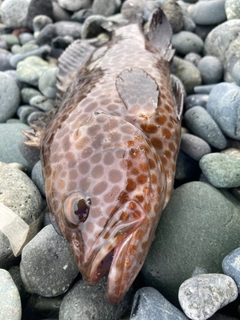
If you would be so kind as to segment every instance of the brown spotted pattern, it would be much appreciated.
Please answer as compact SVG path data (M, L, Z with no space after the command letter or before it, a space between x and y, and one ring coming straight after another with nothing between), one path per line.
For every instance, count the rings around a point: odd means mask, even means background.
M95 51L84 69L80 70L72 86L69 90L69 95L52 121L48 125L42 144L42 159L47 199L49 208L61 230L71 244L79 269L87 283L94 284L108 272L107 299L112 303L117 303L123 298L141 268L150 246L161 213L168 201L171 193L180 138L180 122L177 118L175 103L171 88L168 64L144 37L138 26L133 24L117 30L113 42Z

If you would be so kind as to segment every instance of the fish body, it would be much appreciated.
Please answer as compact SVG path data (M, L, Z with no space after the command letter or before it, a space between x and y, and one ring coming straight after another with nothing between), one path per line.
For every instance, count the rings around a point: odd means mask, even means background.
M88 57L82 54L80 58L81 69L72 73L72 83L68 89L67 97L47 127L41 143L41 153L47 201L51 213L59 228L70 244L78 266L84 280L92 285L108 273L106 297L110 303L118 303L125 295L141 268L148 252L162 211L169 199L171 194L180 139L182 93L179 86L172 87L169 70L169 62L174 54L170 44L171 33L170 26L162 11L158 10L154 13L150 26L149 40L147 40L138 24L131 24L117 29L111 41L99 48L94 48L90 45L80 41L69 48L60 60L60 67L63 71L60 81L64 79L70 55L74 56L78 50L91 53ZM76 67L70 66L71 72Z

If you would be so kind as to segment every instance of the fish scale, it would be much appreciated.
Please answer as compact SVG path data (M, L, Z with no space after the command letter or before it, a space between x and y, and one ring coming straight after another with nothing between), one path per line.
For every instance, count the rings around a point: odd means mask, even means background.
M171 48L170 40L172 34L170 25L160 8L153 14L147 40L138 24L134 23L117 29L109 42L100 48L94 48L93 44L82 40L74 42L64 53L59 62L58 88L66 97L59 109L47 126L40 143L47 202L54 221L71 245L74 256L84 280L89 284L94 284L108 273L106 299L111 303L118 303L124 297L140 270L148 253L160 216L170 197L173 186L176 163L180 140L181 117L183 102L183 94L179 83L175 82L173 87L170 79L169 64L174 52ZM38 134L31 139L36 142Z

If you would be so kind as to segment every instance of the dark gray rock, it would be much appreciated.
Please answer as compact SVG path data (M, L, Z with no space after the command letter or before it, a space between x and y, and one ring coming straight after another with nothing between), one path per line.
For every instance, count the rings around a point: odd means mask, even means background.
M205 56L199 61L198 66L198 68L200 72L202 79L203 83L206 84L213 84L217 83L222 79L223 71L223 67L221 62L217 57L211 56Z
M239 216L240 205L239 201L228 192L220 191L208 184L194 181L194 182L186 183L174 190L173 194L167 206L163 212L155 237L146 260L142 269L142 272L146 285L153 286L157 289L172 303L177 303L177 298L179 286L187 279L199 273L214 273L221 272L221 266L223 258L240 244L239 237L239 232L240 214Z
M183 151L192 158L197 161L198 161L206 154L211 153L211 148L208 143L204 140L196 136L191 134L186 133L181 135L181 150Z
M13 68L10 63L10 60L12 56L12 53L5 49L1 48L0 49L0 71L10 70L13 69Z
M29 140L26 138L21 132L22 136L20 140L18 146L19 146L19 150L21 154L27 162L27 168L28 168L32 169L33 167L40 158L40 149L33 147L30 146L24 143ZM30 116L33 112L28 116L27 123Z
M210 1L200 1L193 5L191 9L191 14L192 18L196 24L203 25L208 25L219 24L225 21L226 20L225 5L225 0L214 0Z
M217 124L208 112L203 108L199 106L195 106L185 112L184 119L186 125L194 134L200 137L212 146L219 149L224 149L227 145L227 141L225 137Z
M223 272L232 278L235 282L238 288L238 292L240 292L240 248L237 248L231 252L223 259L222 266Z
M209 96L208 94L190 94L192 95L188 95L185 100L185 106L186 110L187 110L195 106L200 106L204 108L206 108L206 106Z
M204 85L196 86L194 88L194 92L198 94L209 94L211 91L216 85L215 83L213 84Z
M147 320L145 319L157 320L161 319L168 320L187 320L188 318L178 309L174 306L166 299L155 289L151 287L143 287L137 291L135 295L131 312L130 320Z
M45 297L54 297L66 292L69 288L72 282L79 272L70 248L65 238L57 234L51 224L45 227L23 248L20 269L21 277L25 287L28 292L35 293Z
M26 20L27 24L26 24L28 28L33 29L33 20L36 16L40 15L44 15L50 17L52 20L53 18L53 9L52 0L31 0L29 6L27 15Z
M176 168L175 179L180 180L192 181L193 180L198 180L201 171L199 168L198 162L189 156L184 152L181 149L180 151L177 159Z
M164 4L162 8L170 23L172 28L173 33L176 33L181 31L183 27L184 23L183 11L182 11L181 7L176 1L172 0L167 0Z

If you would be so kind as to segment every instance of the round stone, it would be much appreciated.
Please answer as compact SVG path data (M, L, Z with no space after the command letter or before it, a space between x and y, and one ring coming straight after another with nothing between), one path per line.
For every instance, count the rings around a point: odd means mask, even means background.
M201 54L204 46L203 41L200 37L193 33L188 31L181 31L178 33L173 35L172 40L173 47L177 50L176 51L182 55L185 55L191 52L198 53L196 54Z
M226 20L225 5L225 0L213 0L209 1L200 1L191 7L191 16L195 23L201 25L210 25L219 24L225 21Z
M181 136L181 150L185 152L187 154L192 158L197 161L198 161L206 154L211 153L211 148L208 143L204 140L194 135L186 133Z
M198 68L201 74L202 79L203 83L208 84L217 83L221 80L223 73L223 67L220 61L217 57L211 56L205 56L199 61L198 66Z
M237 285L238 289L238 292L240 292L240 248L237 248L228 254L223 260L222 264L222 268L224 273L229 276L234 280Z

